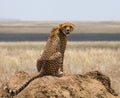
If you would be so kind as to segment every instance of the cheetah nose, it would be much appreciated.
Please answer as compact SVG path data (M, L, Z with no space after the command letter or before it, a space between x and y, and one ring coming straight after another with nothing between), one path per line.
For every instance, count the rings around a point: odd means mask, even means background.
M69 29L66 30L69 31Z

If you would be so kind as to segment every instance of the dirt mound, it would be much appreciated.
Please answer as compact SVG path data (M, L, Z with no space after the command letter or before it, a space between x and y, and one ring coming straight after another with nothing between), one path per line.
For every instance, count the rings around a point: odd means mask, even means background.
M44 77L36 79L29 84L23 91L16 96L14 97L17 98L118 98L116 93L115 92L111 87L110 79L108 77L97 71L93 71L95 72L90 72L83 75L78 74L76 75L67 75L63 77L62 77L44 76ZM7 82L7 84L10 88L14 89L18 88L30 77L27 73L23 72L19 72L12 78ZM0 90L0 94L1 98L3 98L2 96L8 95L1 89Z

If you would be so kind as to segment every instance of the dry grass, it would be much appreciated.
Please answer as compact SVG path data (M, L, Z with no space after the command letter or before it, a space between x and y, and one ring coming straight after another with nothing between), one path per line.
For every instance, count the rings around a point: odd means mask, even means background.
M61 23L63 23L63 21L59 22L61 21L50 21L46 22L48 21L39 22L35 21L37 22L0 22L0 33L49 33L54 26L58 26ZM120 33L120 21L83 21L85 22L79 21L73 21L72 23L76 24L75 25L75 29L73 33Z
M110 77L112 81L112 85L116 91L120 94L120 52L120 42L69 42L67 48L65 55L65 59L64 66L66 74L67 73L84 73L89 71L96 70L102 71L102 72ZM0 81L4 81L8 79L18 71L23 70L28 72L31 74L36 73L36 60L39 56L41 52L42 52L44 48L45 42L1 42L0 45Z

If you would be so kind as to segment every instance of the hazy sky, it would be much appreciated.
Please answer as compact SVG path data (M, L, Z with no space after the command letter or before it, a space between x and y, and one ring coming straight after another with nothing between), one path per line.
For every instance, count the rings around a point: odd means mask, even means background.
M0 18L16 19L27 20L67 20L65 21L70 20L120 20L120 0L0 0Z

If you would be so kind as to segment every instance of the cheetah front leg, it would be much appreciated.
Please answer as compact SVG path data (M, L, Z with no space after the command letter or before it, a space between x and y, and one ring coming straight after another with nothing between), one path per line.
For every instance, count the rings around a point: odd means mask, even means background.
M36 68L37 66L37 71L40 72L41 72L41 71L43 67L44 65L45 67L46 61L47 60L41 60L40 57L37 61Z
M62 62L63 64L62 54L59 52L57 52L53 54L49 59L50 62L54 62L55 66L52 67L57 67L58 69L56 75L57 76L63 76L64 74L61 70Z

